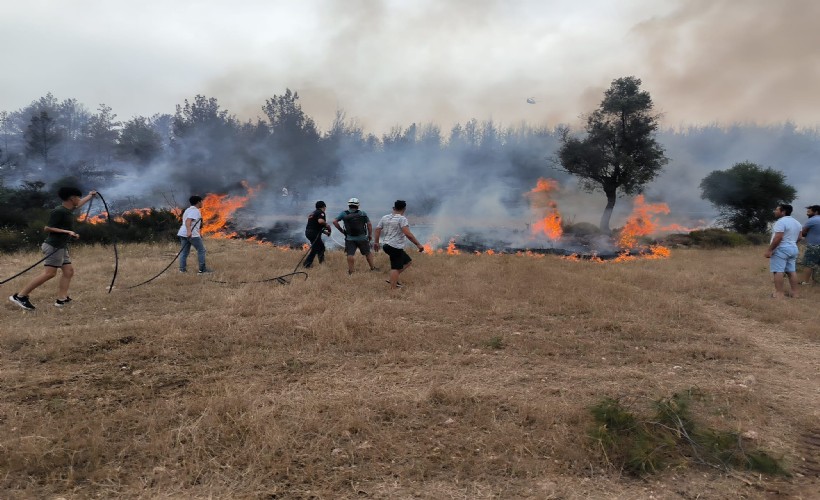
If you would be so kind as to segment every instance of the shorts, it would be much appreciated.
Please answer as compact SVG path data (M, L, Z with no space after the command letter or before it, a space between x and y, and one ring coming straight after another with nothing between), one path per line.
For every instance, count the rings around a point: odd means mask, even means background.
M796 262L799 251L796 245L779 245L774 251L770 259L770 271L774 273L792 273L796 271Z
M43 243L40 250L47 256L44 262L44 266L51 267L60 268L65 265L71 264L68 248L65 247L58 249L47 243Z
M807 245L804 254L803 258L802 265L809 268L818 269L820 268L820 245Z
M383 247L384 252L389 256L390 260L391 269L396 270L401 270L413 260L410 257L404 249L396 248L385 244Z
M345 240L345 250L347 256L351 256L355 255L356 249L359 249L362 255L366 256L370 254L370 245L369 241L357 241Z

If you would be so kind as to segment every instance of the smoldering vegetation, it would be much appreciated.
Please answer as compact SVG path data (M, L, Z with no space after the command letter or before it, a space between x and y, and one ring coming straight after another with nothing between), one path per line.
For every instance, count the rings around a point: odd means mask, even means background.
M146 207L184 206L190 193L245 194L244 181L257 192L237 217L238 223L261 232L284 228L298 235L302 217L319 198L327 202L329 216L344 209L347 198L357 196L374 219L389 211L394 199L405 199L423 237L433 234L464 237L477 244L514 246L529 236L529 227L539 215L532 212L526 194L541 176L555 178L560 188L553 194L566 223L597 222L605 200L600 194L582 192L574 178L556 168L555 154L560 144L560 127L522 123L512 125L474 119L445 128L433 123L397 125L381 136L364 130L355 119L338 110L332 123L321 126L303 111L298 93L288 90L265 101L256 120L240 121L215 98L199 95L178 105L174 113L120 120L111 108L103 104L94 113L75 99L59 100L50 93L19 110L0 112L0 179L9 187L27 181L44 181L49 187L68 182L102 191L117 211ZM716 216L712 206L700 198L699 183L709 172L748 160L783 171L789 183L799 187L796 207L820 200L820 170L815 167L820 153L820 131L787 124L767 126L747 125L693 127L661 130L657 137L671 160L659 178L645 189L648 202L665 201L670 207L669 221L688 226L708 226ZM629 203L618 203L613 221L618 225L630 209Z

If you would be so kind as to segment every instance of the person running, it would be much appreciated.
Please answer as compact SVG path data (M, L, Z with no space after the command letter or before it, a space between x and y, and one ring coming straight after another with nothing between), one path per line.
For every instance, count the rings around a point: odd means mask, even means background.
M802 263L805 269L800 280L800 285L811 285L813 276L817 280L817 273L820 272L820 205L812 205L807 207L807 216L809 219L803 227L801 235L806 239L806 247Z
M775 208L774 214L777 219L773 227L771 243L764 254L765 257L770 259L770 271L772 272L775 291L771 297L777 299L782 299L784 295L784 274L789 276L790 290L789 297L798 298L796 264L798 253L797 243L801 236L802 225L790 215L794 208L788 204L782 204Z
M314 259L318 257L318 262L323 264L325 257L325 246L321 236L322 233L330 235L331 231L331 226L327 222L325 211L326 206L325 202L320 200L316 202L314 211L309 215L305 231L305 235L311 247L304 264L305 269L312 266Z
M206 250L201 237L201 229L203 224L201 210L203 203L203 198L194 194L189 199L190 206L184 212L182 216L182 223L177 235L181 245L181 250L179 258L179 271L183 273L187 272L187 260L192 246L196 249L198 260L198 274L208 274L214 272L206 266Z
M367 214L359 208L360 203L358 198L353 197L348 202L348 210L340 212L333 221L333 225L345 236L345 251L347 256L348 268L348 274L353 274L355 263L355 253L358 248L360 252L365 257L372 271L376 270L371 251L370 243L373 234L372 225ZM345 225L344 230L340 224L341 220Z
M383 251L389 256L391 268L388 281L393 289L399 288L403 285L398 281L399 275L410 267L412 260L404 249L408 238L418 249L421 253L424 248L409 229L409 223L404 214L407 203L403 200L396 200L391 213L382 217L376 227L374 241L374 250L378 252L380 245L380 239L383 232Z
M31 281L17 293L8 298L11 302L26 310L32 311L36 309L29 299L29 294L41 285L55 277L58 269L63 272L59 282L58 293L54 306L61 307L68 305L72 300L68 294L70 283L74 273L74 268L70 259L68 246L70 239L79 239L80 235L73 231L74 216L73 211L89 202L97 193L91 190L84 198L77 187L60 187L57 194L62 203L50 213L48 222L44 229L48 235L40 250L46 255L43 273Z

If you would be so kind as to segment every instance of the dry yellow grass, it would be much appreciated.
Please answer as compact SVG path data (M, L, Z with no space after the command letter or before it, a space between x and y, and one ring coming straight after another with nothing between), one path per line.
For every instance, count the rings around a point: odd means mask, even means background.
M71 291L76 303L65 309L51 307L57 282L48 283L31 295L38 312L28 314L7 303L0 311L0 486L4 498L54 497L235 498L522 498L759 498L776 492L806 499L815 488L808 477L776 478L695 468L677 468L640 481L613 471L585 433L591 424L588 407L608 395L641 403L696 386L705 397L694 406L698 420L720 429L756 432L759 445L781 456L795 472L810 452L799 437L817 425L820 410L818 305L820 286L804 291L802 300L771 301L769 276L760 247L721 251L679 250L668 260L604 264L569 262L555 257L414 255L414 267L403 276L406 288L394 294L386 289L386 256L377 255L382 272L369 273L360 257L357 273L348 278L343 256L336 251L304 281L285 286L272 283L226 286L171 271L151 284L129 291L123 289L158 272L177 252L174 245L124 245L117 290L105 293L112 269L110 248L77 247L72 254L78 270ZM219 271L213 279L235 280L264 278L291 271L302 254L235 241L208 241L209 263ZM38 257L32 253L1 256L0 276L7 277ZM2 287L5 301L33 272Z

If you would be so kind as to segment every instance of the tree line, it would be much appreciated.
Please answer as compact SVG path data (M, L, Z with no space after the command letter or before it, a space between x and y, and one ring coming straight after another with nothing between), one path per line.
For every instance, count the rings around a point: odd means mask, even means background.
M674 156L684 149L697 163L709 164L708 158L697 158L698 152L714 150L738 133L738 127L724 129L709 127L675 131L659 129L659 118L649 93L641 89L641 80L633 76L614 80L597 108L586 115L585 130L573 133L567 127L499 126L492 121L473 120L453 125L446 133L436 124L398 125L380 136L368 133L341 110L324 132L302 109L297 93L289 89L266 100L257 119L242 121L221 106L216 98L199 95L176 106L175 113L137 116L122 122L108 105L101 104L93 113L75 99L59 100L50 93L17 111L0 111L0 183L17 184L70 177L82 183L145 170L162 163L174 166L168 170L169 180L187 185L191 191L225 191L242 179L295 188L337 185L347 163L364 159L385 165L386 170L399 159L411 156L418 168L432 168L444 162L456 162L465 175L491 175L527 190L538 177L577 178L582 189L602 192L607 200L599 226L608 232L611 213L619 196L643 193L671 161L675 169L700 167L676 164ZM795 194L780 171L748 161L738 163L715 185L718 174L703 172L700 195L721 211L724 224L742 231L760 231L769 219L764 215L772 203L793 201ZM787 124L778 129L747 127L740 134L785 134L780 140L809 156L820 151L820 140L816 132L796 131ZM758 182L762 196L730 199L737 186Z

